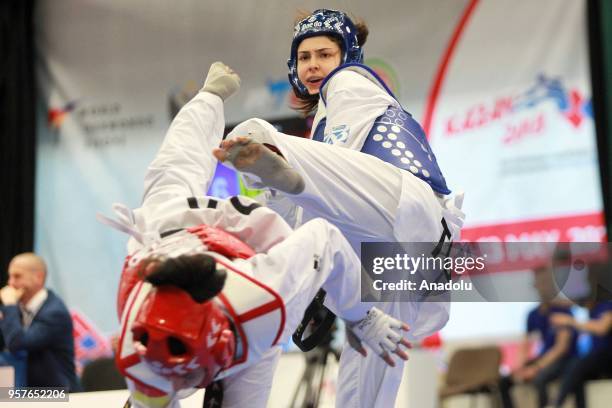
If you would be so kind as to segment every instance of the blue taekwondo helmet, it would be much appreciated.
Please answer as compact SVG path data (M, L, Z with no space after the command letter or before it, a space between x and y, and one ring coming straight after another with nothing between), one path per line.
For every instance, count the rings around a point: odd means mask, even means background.
M288 78L293 88L298 96L308 96L308 91L304 84L298 79L297 68L297 49L302 40L311 37L323 35L327 35L335 37L341 40L343 56L342 54L341 64L350 63L361 63L363 60L363 49L358 45L357 30L351 19L343 12L335 10L325 9L317 9L309 16L295 24L290 56L287 62L289 70Z

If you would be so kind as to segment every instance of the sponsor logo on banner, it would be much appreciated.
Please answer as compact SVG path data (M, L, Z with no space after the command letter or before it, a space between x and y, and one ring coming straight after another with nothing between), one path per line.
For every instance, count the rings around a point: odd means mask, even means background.
M504 131L501 136L503 144L515 144L540 135L546 131L548 121L562 118L570 129L579 129L585 121L593 118L592 100L577 89L568 89L560 78L552 78L540 73L535 80L533 85L521 92L497 97L493 100L474 104L462 112L458 112L443 120L444 128L444 136L449 137L459 137L495 125L504 125ZM550 107L552 105L555 118L550 118Z
M70 113L75 109L77 105L77 101L76 100L69 102L61 108L50 108L47 115L48 121L48 126L54 129L58 129L61 127L69 113Z
M283 106L289 101L292 96L295 97L295 95L292 91L292 88L286 77L279 80L268 80L266 85L269 93L272 97L274 101L274 108L277 109Z
M180 86L176 86L169 92L168 101L170 120L172 120L183 106L196 95L200 88L196 80L189 80Z
M364 61L365 66L366 65L376 72L378 75L395 95L399 98L400 86L400 82L397 74L395 70L389 63L382 59L378 58L369 58Z
M76 367L79 375L87 362L100 358L112 356L112 351L110 341L104 336L100 332L82 313L72 310L71 315L73 323L73 333L75 348L75 353Z
M464 228L461 233L462 240L468 241L491 242L605 242L607 234L604 224L604 212L595 212L595 213L546 218L547 219L531 220L509 223L484 225Z
M50 129L56 132L63 131L69 116L75 122L85 139L86 146L93 148L101 148L112 145L125 145L129 132L151 128L154 122L154 114L134 114L126 113L123 104L119 102L104 102L88 103L74 100L60 108L50 107L48 111L48 125ZM59 135L55 133L55 142L60 143Z

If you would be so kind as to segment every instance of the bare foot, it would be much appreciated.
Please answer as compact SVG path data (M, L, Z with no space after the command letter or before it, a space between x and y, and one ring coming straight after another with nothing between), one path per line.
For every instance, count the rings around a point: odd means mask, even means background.
M220 148L215 148L213 151L213 155L221 162L229 161L238 170L242 170L255 164L260 158L265 148L262 144L254 142L248 137L241 136L230 140L225 140L221 142Z
M219 161L224 162L229 161L236 170L254 175L260 178L263 185L291 194L298 194L302 192L305 186L303 179L299 173L289 165L285 159L262 144L254 141L250 138L245 136L240 136L230 140L226 140L221 143L220 147L213 150L213 154Z

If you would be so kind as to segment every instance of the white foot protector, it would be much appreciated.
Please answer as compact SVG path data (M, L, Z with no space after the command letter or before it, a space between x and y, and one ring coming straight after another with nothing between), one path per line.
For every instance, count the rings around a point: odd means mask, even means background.
M274 138L270 135L277 131L273 125L263 119L253 118L245 121L239 124L226 136L225 140L231 140L239 137L246 136L257 142L264 144L275 145Z
M227 150L228 155L227 159L233 166L237 170L258 177L262 185L291 194L298 194L302 192L306 186L302 176L294 169L290 166L284 158L271 150L261 143L251 139L250 134L246 140L238 142Z

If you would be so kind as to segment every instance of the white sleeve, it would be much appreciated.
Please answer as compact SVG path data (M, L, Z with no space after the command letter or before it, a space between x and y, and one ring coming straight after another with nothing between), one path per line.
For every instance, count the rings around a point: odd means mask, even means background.
M219 200L216 209L216 219L212 222L206 222L208 224L221 229L236 236L252 248L256 253L265 253L273 246L285 240L294 231L281 216L269 208L262 206L255 200L244 196L238 196L225 200Z
M342 136L342 140L346 135L346 140L337 142L341 146L360 151L371 129L374 120L385 112L389 105L399 106L398 102L390 95L371 80L357 72L345 69L338 72L331 78L323 91L323 96L326 102L327 118L325 129L325 135L336 133Z
M279 338L284 339L296 329L301 320L306 309L321 287L327 291L326 302L332 311L345 320L358 321L364 317L371 306L361 302L360 281L360 261L350 245L339 229L323 219L315 219L309 221L294 231L292 235L282 242L271 248L267 254L259 254L246 260L235 260L234 263L245 270L251 271L253 277L276 291L283 299L286 311L284 332Z
M266 189L257 198L261 203L277 213L293 228L299 227L302 223L302 208L293 203L291 199L284 194L275 190Z
M275 370L281 355L281 350L278 346L269 350L264 357L255 364L229 377L223 379L224 395L222 407L227 408L260 407L266 407L271 389Z
M213 148L218 146L223 135L224 123L223 101L217 96L207 92L200 92L183 107L172 122L166 134L165 139L154 160L149 166L145 176L143 206L164 202L171 198L179 196L185 197L198 196L205 194L213 177L217 161L212 154Z
M235 235L249 245L257 252L265 252L271 247L286 238L293 231L280 216L269 209L260 207L258 203L246 197L234 197L228 200L216 199L204 195L213 177L217 161L212 154L212 150L219 145L222 138L224 127L223 101L218 96L205 92L200 92L181 109L171 124L161 148L148 169L145 178L145 192L142 206L133 212L133 218L138 230L144 233L159 233L173 229L205 224L220 228ZM139 248L133 241L130 250Z
M241 123L229 133L228 138L249 134L253 135L257 142L270 144L278 149L293 168L304 177L305 189L300 195L283 195L303 209L302 222L318 217L324 218L338 226L351 242L359 246L359 241L376 239L394 240L393 226L399 198L402 190L402 175L399 169L373 156L339 146L331 145L297 137L292 137L277 131L273 126L263 120L254 118Z

